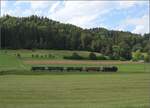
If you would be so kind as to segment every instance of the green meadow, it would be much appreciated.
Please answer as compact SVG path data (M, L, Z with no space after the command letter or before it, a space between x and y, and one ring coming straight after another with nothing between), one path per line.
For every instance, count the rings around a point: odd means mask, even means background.
M30 64L25 61L40 61L42 62L46 60L51 61L59 61L59 60L63 61L63 55L71 55L73 51L41 50L32 51L28 50L4 50L0 52L0 108L149 108L150 106L150 64L146 63L120 63L112 64L119 68L118 72L114 73L94 72L46 72L42 71L38 72L33 72L29 70L33 66L100 66L108 64L98 64L94 63L90 64L87 60L86 62L81 64L80 63L76 64L65 64L67 61L64 62L64 64ZM51 54L55 56L54 58L31 58L32 54L46 55ZM89 52L77 51L80 54L84 56L88 56ZM15 55L19 53L21 56L20 58ZM112 65L110 63L114 61L108 61L109 63L108 65ZM95 60L91 62L96 62Z

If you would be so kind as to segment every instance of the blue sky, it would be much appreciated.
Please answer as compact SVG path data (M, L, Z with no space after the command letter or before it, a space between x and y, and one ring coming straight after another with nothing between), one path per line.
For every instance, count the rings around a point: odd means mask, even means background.
M14 16L28 16L32 15L45 16L51 19L59 21L63 23L70 23L81 27L84 28L103 27L108 29L119 30L129 31L135 33L139 33L143 34L149 32L149 2L148 0L142 1L61 1L31 1L32 0L25 1L21 0L13 1L7 1L3 0L2 2L1 0L1 16L7 14Z

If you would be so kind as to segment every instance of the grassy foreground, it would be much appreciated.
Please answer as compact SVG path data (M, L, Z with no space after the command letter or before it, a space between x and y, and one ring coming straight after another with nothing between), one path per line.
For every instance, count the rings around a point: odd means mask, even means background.
M150 106L150 91L149 93L150 87L149 85L150 81L150 73L132 73L128 74L122 73L108 74L110 73L104 74L91 74L85 73L87 74L70 74L58 75L54 74L48 75L8 75L0 76L0 107L3 108L149 108Z
M0 75L0 108L150 108L150 77L150 64L142 64L144 63L136 64L116 64L120 70L116 73L99 73L93 72L89 73L85 72L70 72L72 73L64 72L65 73L57 72L33 72L29 70L32 65L30 64L25 64L24 60L32 60L32 58L25 57L22 59L17 58L14 54L20 51L7 51L10 52L6 54L2 53L0 55L0 71L2 72ZM99 66L99 64L86 64L86 60L84 64L64 64L58 65L61 66ZM22 52L22 55L27 56L31 52ZM49 66L58 66L57 64L46 64Z

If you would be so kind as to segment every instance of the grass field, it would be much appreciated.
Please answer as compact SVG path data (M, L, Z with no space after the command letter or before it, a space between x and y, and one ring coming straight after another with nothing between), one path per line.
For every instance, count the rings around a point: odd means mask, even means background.
M55 63L51 64L47 63L48 64L40 63L34 64L26 63L26 61L40 61L30 58L32 51L22 51L8 50L7 54L3 52L0 53L0 71L3 72L0 76L0 108L150 108L150 64L139 63L125 62L107 61L101 61L97 62L93 61L80 61L83 63L78 62L68 63L68 61L64 61L61 54L65 54L70 53L69 51L65 52L65 51L38 51L35 53L45 54L54 52L57 57L56 60L65 62L60 64ZM30 67L34 65L63 66L97 66L106 65L109 63L108 65L113 65L118 66L119 70L117 73L113 73L83 72L70 72L72 73L66 72L34 72L30 71ZM23 59L18 58L14 55L17 53L21 53ZM89 52L80 52L83 54L87 54ZM39 60L44 62L46 59Z

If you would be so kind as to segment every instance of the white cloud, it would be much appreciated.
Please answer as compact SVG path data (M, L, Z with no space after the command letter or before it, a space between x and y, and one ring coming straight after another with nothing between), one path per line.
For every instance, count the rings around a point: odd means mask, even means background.
M6 1L0 1L0 5L2 9L3 8L6 6Z
M3 15L10 14L8 15L16 16L20 16L19 13L22 13L23 16L23 13L20 8L21 7L18 7L13 10L7 10L7 9L1 14Z
M87 1L89 2L85 1L65 1L64 3L64 7L63 7L60 9L53 12L49 15L49 17L55 20L57 20L65 23L69 23L77 25L81 27L86 27L100 15L105 14L110 11L105 9L106 7L108 10L109 6L108 5L106 5L110 3L107 1Z
M52 10L53 10L51 14L49 14L49 18L60 21L64 23L69 23L74 24L81 27L85 28L89 28L93 26L95 20L97 19L102 20L103 18L106 14L110 14L111 10L116 9L118 9L117 10L130 8L136 5L142 5L147 3L148 2L140 1L65 1L64 3L64 7L60 8L62 9L57 10L54 8L49 9ZM57 3L54 7L58 5Z
M33 14L32 10L27 9L22 13L23 15L21 16L29 16Z
M58 1L52 5L48 13L54 13L59 6L60 8L60 3L62 2Z
M6 9L6 4L7 6L6 1L0 1L0 7L1 5L0 11L0 15L1 17L4 13L4 11L2 10Z
M131 31L134 33L142 33L140 34L149 33L150 32L149 29L150 29L149 26L150 22L149 21L149 17L150 19L149 15L143 15L142 17L136 18L129 18L125 19L122 23L115 28L115 29L120 30L125 30L130 26L134 26L134 29Z
M14 5L18 6L23 3L30 3L30 1L17 0L16 1Z
M51 9L51 11L55 11L53 10L55 9L57 5L55 4L59 1L29 1L30 5L31 6L29 10L33 13L31 14L39 15L39 16L43 15L41 16L45 15L43 16L48 16L49 12L49 9Z
M16 0L18 1L14 2L14 4L11 4L15 7L12 11L12 9L3 9L3 14L7 14L5 13L15 16L27 16L35 14L33 15L39 15L39 16L43 15L47 15L48 11L48 7L49 8L57 1L28 1ZM20 6L24 4L27 4L29 8L21 9L24 8Z
M132 32L136 33L140 33L144 34L145 33L149 33L150 31L149 32L150 27L149 29L150 24L149 26L150 22L149 21L149 15L145 15L140 18L138 18L132 19L128 21L129 23L130 25L130 23L136 26L135 27L135 28Z
M35 10L36 9L41 9L46 8L50 5L50 1L29 1L31 6L31 8Z
M140 1L118 1L118 7L116 8L121 9L123 9L130 8L136 5L139 5L148 4L148 1L142 1L138 0Z
M41 1L43 0L39 1L31 1L33 0L29 1L31 0L28 1L16 0L15 5L18 6L19 6L20 4L27 3L32 7L30 8L34 10L39 9L44 9L50 6L54 1Z
M94 24L91 24L94 19L97 18L97 15L93 15L91 16L83 16L73 17L73 18L68 20L68 22L69 22L75 25L78 25L84 28L88 28L94 26Z

